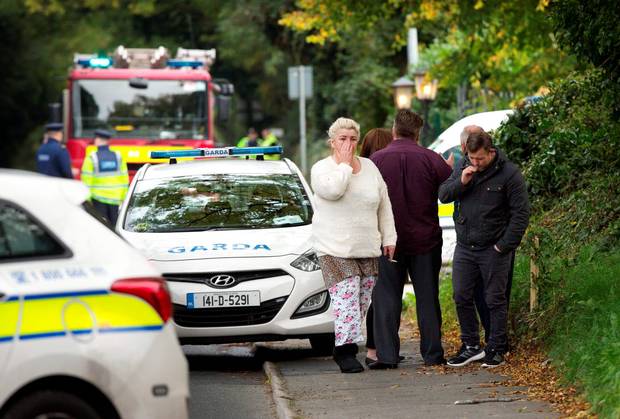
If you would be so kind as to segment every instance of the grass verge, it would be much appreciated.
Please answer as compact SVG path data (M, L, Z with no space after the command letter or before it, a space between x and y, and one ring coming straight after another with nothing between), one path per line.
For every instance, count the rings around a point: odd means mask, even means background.
M528 393L531 397L550 401L559 412L568 417L598 415L603 418L619 418L620 413L620 285L617 280L620 276L620 250L602 252L595 246L585 246L570 263L560 257L546 264L547 274L542 292L542 308L531 314L529 310L529 261L525 256L517 259L511 302L511 341L513 345L512 353L507 356L508 366L499 371L510 376L513 384L530 386ZM442 306L444 338L448 355L459 346L458 323L452 297L451 279L447 276L440 282L440 301ZM404 314L410 325L415 325L415 297L411 295L404 300ZM585 404L579 394L584 395L591 405Z

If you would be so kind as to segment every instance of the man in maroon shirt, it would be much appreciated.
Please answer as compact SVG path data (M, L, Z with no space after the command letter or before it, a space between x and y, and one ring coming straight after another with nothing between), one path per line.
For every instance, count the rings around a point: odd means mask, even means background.
M394 141L385 148L373 154L371 158L380 171L387 185L396 224L397 238L395 261L391 261L384 257L380 259L379 279L373 292L375 342L378 361L369 365L370 369L396 368L399 359L400 339L398 333L402 303L403 288L409 274L415 291L417 319L421 337L420 348L421 355L426 365L437 365L446 363L441 342L441 314L439 302L439 273L441 266L442 233L438 217L438 187L451 175L451 168L440 155L418 144L420 130L423 124L422 117L409 110L398 110L392 130Z

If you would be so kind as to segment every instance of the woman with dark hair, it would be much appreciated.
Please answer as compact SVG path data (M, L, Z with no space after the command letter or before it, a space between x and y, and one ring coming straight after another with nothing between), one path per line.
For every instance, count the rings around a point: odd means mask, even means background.
M369 158L373 153L386 147L393 139L391 131L389 129L381 128L373 128L367 132L367 133L364 137L361 147L360 153L360 157Z
M362 157L369 158L373 153L386 147L393 139L392 133L389 129L381 128L374 128L369 130L364 137L359 155ZM374 364L378 366L383 364L377 363L377 359L376 348L374 340L374 328L373 323L374 315L373 304L372 301L368 309L366 321L367 335L366 346L367 348L366 363L370 368Z

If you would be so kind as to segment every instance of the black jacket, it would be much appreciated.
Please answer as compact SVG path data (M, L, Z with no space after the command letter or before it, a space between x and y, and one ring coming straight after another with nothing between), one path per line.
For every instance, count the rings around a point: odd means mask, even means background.
M36 154L37 164L37 171L40 173L56 177L60 177L72 179L73 178L69 154L66 148L60 144L56 139L48 138L46 142L40 146Z
M511 251L517 248L528 225L530 209L525 181L517 166L508 160L501 151L497 150L496 157L484 172L475 173L468 185L462 185L461 180L461 174L464 168L471 164L466 156L460 161L450 177L439 187L439 200L444 203L455 201L454 219L458 243L473 249L481 249L496 245L502 253Z

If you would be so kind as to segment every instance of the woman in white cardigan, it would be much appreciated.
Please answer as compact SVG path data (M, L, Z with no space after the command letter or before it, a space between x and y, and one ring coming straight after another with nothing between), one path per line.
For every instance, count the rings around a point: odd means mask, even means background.
M378 274L378 258L382 253L392 260L396 242L396 234L391 206L386 186L379 171L369 159L357 157L355 153L360 134L359 124L352 119L338 118L329 129L329 143L332 152L330 156L316 163L311 169L311 182L315 197L316 205L313 221L313 238L326 286L330 294L335 321L335 341L334 358L343 373L362 372L364 367L356 360L357 343L363 341L361 327L369 305L373 287Z

